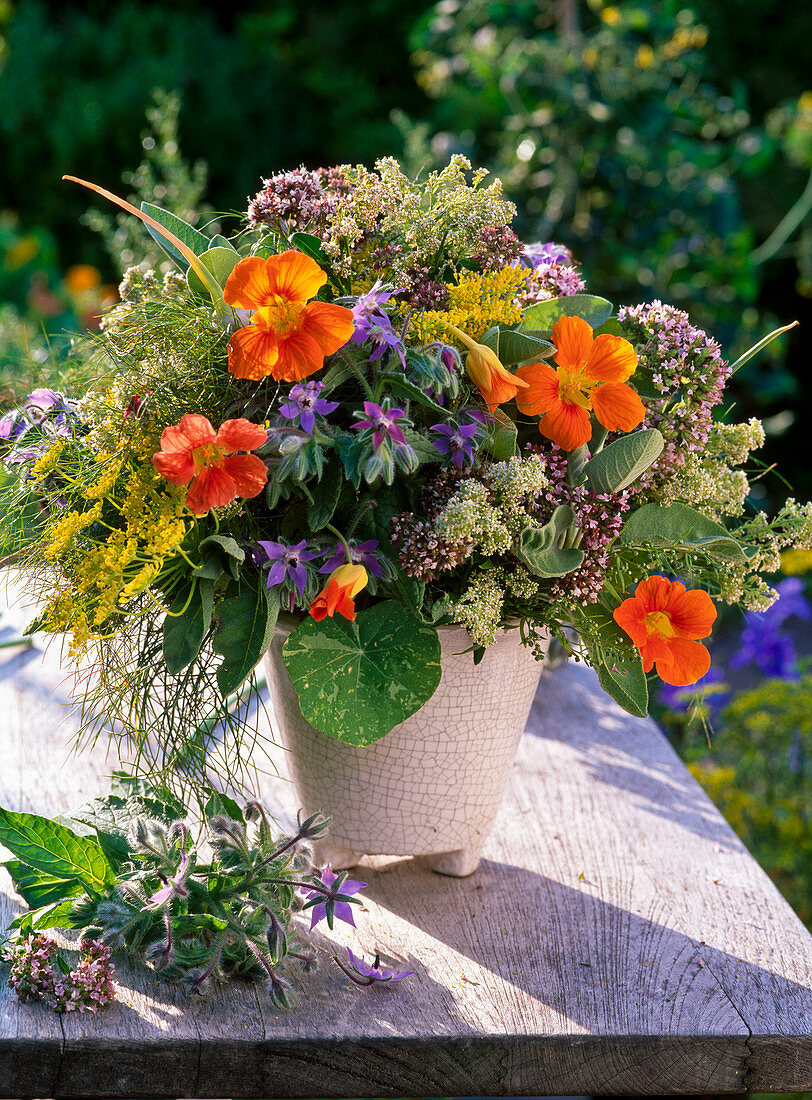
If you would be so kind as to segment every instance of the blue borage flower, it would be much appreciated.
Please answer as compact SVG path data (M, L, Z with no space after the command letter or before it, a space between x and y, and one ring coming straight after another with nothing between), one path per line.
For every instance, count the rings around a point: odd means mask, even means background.
M369 986L376 983L388 983L402 980L414 974L413 970L396 971L392 969L386 969L380 966L380 955L376 953L373 964L369 965L362 957L356 957L348 947L349 966L345 965L337 956L333 956L334 960L342 971L356 984L360 986Z

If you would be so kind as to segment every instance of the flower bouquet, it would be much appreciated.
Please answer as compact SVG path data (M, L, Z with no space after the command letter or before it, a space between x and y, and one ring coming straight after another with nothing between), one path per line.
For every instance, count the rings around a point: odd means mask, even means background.
M789 500L773 518L747 511L749 454L764 441L760 423L730 424L713 418L731 372L779 333L773 333L732 366L684 313L660 302L618 307L590 291L566 247L521 243L511 227L515 212L497 182L456 156L446 169L412 182L391 158L375 165L280 173L265 181L238 233L211 238L149 203L139 210L94 187L141 219L177 269L167 275L131 268L98 336L79 350L70 376L34 393L1 421L5 544L44 600L30 629L68 636L69 655L85 667L85 729L117 737L122 757L141 777L224 786L234 777L253 714L246 700L269 648L274 661L272 707L376 769L371 751L427 709L452 663L462 669L462 722L487 760L489 719L471 693L490 682L498 715L512 668L520 669L524 687L511 702L510 735L522 727L551 637L593 666L603 689L633 715L647 714L649 674L680 687L698 682L707 671L716 600L763 610L776 597L766 581L784 547L812 547L812 509ZM441 797L470 782L456 771ZM497 667L490 656L504 643L510 656ZM340 782L329 765L324 797ZM294 697L280 704L283 679Z

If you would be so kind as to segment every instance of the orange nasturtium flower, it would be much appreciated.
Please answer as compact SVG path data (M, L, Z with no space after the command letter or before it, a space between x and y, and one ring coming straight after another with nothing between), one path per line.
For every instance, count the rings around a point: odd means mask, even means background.
M177 425L166 427L161 434L161 450L152 456L153 465L170 483L180 485L191 483L186 500L187 507L197 516L202 516L212 508L228 504L237 497L248 498L258 495L266 484L268 469L257 455L237 453L255 450L267 441L266 429L243 418L225 421L216 433L210 421L201 414L185 414Z
M710 653L698 640L709 635L717 613L709 595L703 590L687 590L683 584L654 574L639 583L632 598L626 599L613 613L614 619L640 651L645 672L650 672L655 662L657 675L665 682L673 686L687 686L695 683L706 674L710 666Z
M467 374L479 389L492 413L499 404L509 401L523 388L528 388L528 383L507 371L493 350L486 346L478 343L456 326L449 324L448 329L469 349L465 365Z
M277 381L298 381L320 370L326 356L331 355L348 341L354 330L352 310L331 303L310 301L327 281L327 275L312 258L294 250L288 250L269 258L251 257L237 263L227 280L223 296L225 302L233 307L253 311L249 324L235 331L230 340L228 370L238 378L259 380L270 375Z
M621 337L603 333L594 339L592 327L580 317L563 317L553 325L552 338L557 350L554 358L559 370L541 362L520 367L515 374L527 383L529 388L517 396L518 410L527 415L541 415L539 431L567 452L587 443L592 433L590 410L605 429L629 432L641 423L645 415L645 408L638 394L624 382L635 372L638 358L630 342Z
M355 607L353 597L368 584L368 575L365 567L355 564L346 564L339 567L332 572L325 586L312 602L308 611L317 622L328 616L332 617L337 612L350 621L355 620Z

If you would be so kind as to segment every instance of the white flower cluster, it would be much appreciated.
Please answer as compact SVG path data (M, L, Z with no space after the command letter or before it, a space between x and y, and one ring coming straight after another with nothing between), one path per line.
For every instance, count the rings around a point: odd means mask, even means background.
M505 595L509 593L521 599L531 599L537 595L541 584L521 566L508 571L500 566L492 566L481 570L474 575L466 591L449 609L456 619L464 625L476 644L486 647L495 643L497 631L502 624Z
M707 515L717 520L742 515L749 488L748 476L744 471L733 469L747 461L751 453L764 444L764 431L760 420L753 418L746 423L731 424L714 423L705 449L688 452L684 458L684 464L675 470L670 479L663 482L651 498L663 503L678 501L694 506Z
M350 274L356 264L350 253L374 232L403 242L400 258L394 258L393 267L395 279L408 278L408 268L414 264L431 263L444 248L451 256L476 253L479 234L484 228L510 226L516 214L515 205L503 199L501 182L496 179L487 186L481 186L488 170L478 168L469 179L470 160L456 154L442 171L431 173L419 182L410 181L393 157L380 158L372 171L360 165L342 165L339 169L350 187L336 199L336 210L324 242L324 250L343 274Z
M549 488L550 484L543 459L537 453L526 456L514 456L503 462L492 464L488 470L488 478L493 487L495 502L501 511L504 522L516 538L526 526L536 525L527 510L528 499Z
M781 552L788 548L804 550L812 549L812 502L801 504L790 497L772 521L762 512L740 526L736 532L737 539L750 549L744 561L733 562L720 559L717 564L721 599L730 604L741 602L749 611L766 611L778 597L778 593L765 582L760 575L779 572L781 565Z
M473 641L478 645L487 647L494 644L500 624L505 592L505 571L499 567L493 567L481 571L474 575L466 591L449 609L454 618L465 626Z
M507 552L513 541L513 536L500 511L491 502L491 494L486 486L473 478L464 481L458 488L435 522L435 529L441 538L462 542L480 550L485 556Z

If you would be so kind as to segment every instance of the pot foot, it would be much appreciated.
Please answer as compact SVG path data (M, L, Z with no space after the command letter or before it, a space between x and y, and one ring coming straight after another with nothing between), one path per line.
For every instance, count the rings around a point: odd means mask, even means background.
M444 853L428 855L427 860L428 864L434 872L453 877L466 877L474 873L478 868L481 856L481 846L477 846Z
M335 845L327 841L316 842L314 847L315 861L316 865L323 866L329 865L333 871L348 869L355 866L363 857L363 853L358 852Z

